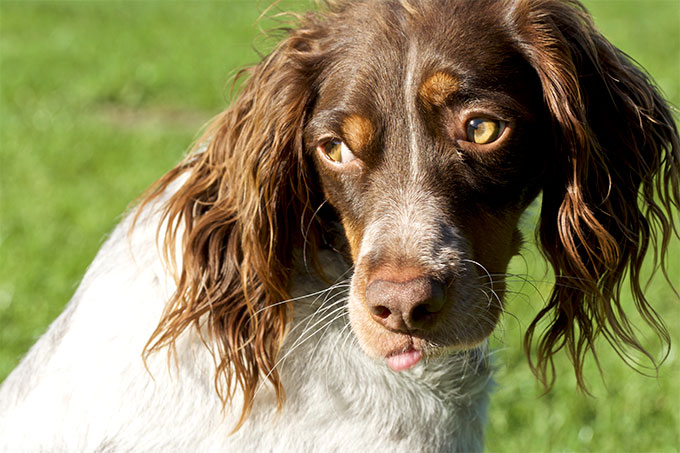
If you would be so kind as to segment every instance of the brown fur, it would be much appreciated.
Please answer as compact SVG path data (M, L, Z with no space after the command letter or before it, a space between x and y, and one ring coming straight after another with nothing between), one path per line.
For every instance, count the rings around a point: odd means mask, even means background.
M447 98L458 89L459 85L458 81L452 76L446 73L440 72L436 72L423 82L419 90L419 95L423 101L434 106L441 106L445 104Z
M358 152L368 145L369 145L373 137L374 128L369 119L366 118L359 115L354 114L347 117L344 121L342 127L343 135L347 141L347 143L354 152Z
M603 335L622 356L629 347L645 354L655 363L640 342L622 307L621 294L625 274L630 273L630 290L639 313L666 344L670 339L662 321L645 296L640 282L643 259L650 247L660 251L660 264L664 265L664 254L674 229L672 213L680 209L679 181L680 147L676 126L668 106L647 76L597 31L585 9L577 2L521 1L515 6L512 17L519 34L523 36L528 56L540 77L549 111L560 134L555 137L558 150L543 191L543 201L538 236L545 255L553 266L556 283L547 304L530 326L525 341L528 349L534 338L539 320L549 318L549 325L538 340L534 371L548 385L554 378L553 355L565 347L573 361L579 385L583 387L583 362L589 351L595 354L594 343L597 336Z
M333 210L323 209L314 217L326 194L346 226L355 259L365 224L335 190L344 176L313 164L306 133L312 113L324 107L319 95L331 78L355 69L337 56L344 52L368 60L372 56L342 44L341 37L363 33L374 42L373 55L382 52L380 39L391 36L396 27L427 17L426 6L412 2L333 2L325 14L307 14L271 54L243 74L249 76L233 106L217 118L197 144L206 151L193 154L159 181L145 199L151 201L181 174L188 173L188 179L165 207L165 217L171 227L163 238L168 262L175 262L175 243L181 237L182 268L177 269L177 289L148 345L147 353L172 345L186 329L201 327L218 366L214 384L225 405L239 387L245 393L241 422L248 414L257 385L265 375L283 402L283 391L274 364L291 319L291 304L273 305L287 298L294 249L305 247L311 258L338 218ZM513 224L521 211L542 189L543 197L538 235L543 252L555 271L556 282L551 296L530 327L525 339L527 350L536 345L531 367L547 386L554 380L553 355L564 347L572 359L579 385L583 386L583 360L601 334L623 355L630 347L646 354L620 302L624 275L630 274L630 289L641 317L668 343L668 333L643 292L640 281L641 261L651 247L662 252L660 263L673 231L672 213L680 207L678 134L670 110L647 76L595 29L589 16L577 1L545 0L510 0L503 2L476 2L476 11L488 11L489 35L505 33L541 85L529 87L542 93L543 105L525 107L550 129L551 151L544 161L536 157L523 167L533 178L515 200L503 201L508 226L493 225L493 221L468 224L481 238L497 230L509 245L498 266L501 273L518 244ZM484 184L509 179L519 164L492 152L479 156L462 144L458 152L469 152L473 176L463 176L466 185L481 191ZM357 119L345 119L346 139L358 147L373 147L380 130L370 114L373 105L360 105ZM420 95L434 105L441 106L462 81L439 77L426 81ZM366 73L363 81L366 95L391 74ZM477 202L493 213L499 197L480 194ZM462 205L455 214L463 223L474 216L473 207ZM367 153L366 166L380 165L379 152ZM548 319L548 328L537 333L538 321ZM478 255L492 260L493 251L483 249ZM441 135L438 116L429 124ZM424 22L418 32L426 38L429 25ZM325 181L323 194L318 188L319 179ZM497 165L497 171L485 173L490 165ZM465 32L450 39L467 39ZM466 9L463 1L454 8ZM442 5L442 14L452 8Z

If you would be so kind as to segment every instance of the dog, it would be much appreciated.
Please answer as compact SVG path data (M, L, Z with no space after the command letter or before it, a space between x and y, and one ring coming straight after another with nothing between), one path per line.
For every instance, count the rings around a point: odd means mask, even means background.
M486 413L493 382L486 341L503 314L506 267L523 242L517 223L525 210L540 195L539 244L555 275L554 289L526 333L525 343L535 347L531 368L548 388L554 379L553 355L564 349L572 359L578 383L583 386L583 362L600 335L622 354L632 349L644 352L620 298L627 274L638 315L666 341L669 336L640 286L641 262L651 249L663 253L674 231L673 215L680 207L680 147L674 116L648 76L598 32L584 7L575 0L346 0L302 17L275 50L247 72L247 80L234 104L212 123L191 153L153 186L105 242L66 309L2 385L0 392L0 445L8 451L482 451Z

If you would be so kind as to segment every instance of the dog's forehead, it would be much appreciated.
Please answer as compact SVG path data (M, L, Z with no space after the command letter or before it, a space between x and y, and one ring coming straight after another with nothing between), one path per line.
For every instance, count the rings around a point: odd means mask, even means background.
M357 11L348 12L343 25L338 27L333 62L329 65L320 85L321 102L359 105L372 104L367 109L374 111L398 107L389 103L403 102L404 84L408 84L435 102L450 90L463 84L495 86L521 77L521 65L517 65L517 52L513 52L512 31L505 26L501 2L444 1L425 2L416 9L407 7L414 2L394 1L390 2L370 2L359 5Z

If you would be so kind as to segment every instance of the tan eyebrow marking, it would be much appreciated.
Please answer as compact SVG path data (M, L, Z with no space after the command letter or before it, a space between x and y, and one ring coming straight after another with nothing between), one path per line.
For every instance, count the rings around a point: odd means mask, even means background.
M434 106L439 106L443 105L448 97L459 88L459 81L450 74L442 72L436 72L427 79L421 86L419 90L419 95L422 100L427 103Z
M356 114L352 114L345 118L341 126L343 137L350 149L356 151L361 149L371 142L374 132L374 127L371 121L366 117Z

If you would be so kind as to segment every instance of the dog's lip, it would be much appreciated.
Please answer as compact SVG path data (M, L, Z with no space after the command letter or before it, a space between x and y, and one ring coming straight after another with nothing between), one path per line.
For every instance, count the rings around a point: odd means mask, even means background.
M392 371L397 372L405 371L414 367L422 359L423 355L422 351L414 349L412 345L406 350L393 353L386 358L387 364Z

